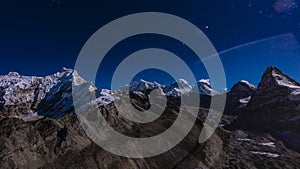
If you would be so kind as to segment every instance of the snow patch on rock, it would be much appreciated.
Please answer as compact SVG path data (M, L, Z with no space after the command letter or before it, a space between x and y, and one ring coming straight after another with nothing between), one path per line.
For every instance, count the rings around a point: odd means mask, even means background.
M276 158L280 156L279 154L267 152L253 151L249 151L253 154L262 155L268 156L266 157L271 157Z
M240 104L241 102L240 108L246 107L251 98L251 96L248 96L248 97L240 99L239 100Z
M258 143L258 145L272 147L273 148L277 147L274 145L274 142L269 142L265 143Z

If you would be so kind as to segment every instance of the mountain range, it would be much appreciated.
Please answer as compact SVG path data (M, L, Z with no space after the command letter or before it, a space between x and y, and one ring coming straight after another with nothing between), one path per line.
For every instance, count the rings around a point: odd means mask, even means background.
M244 80L239 81L227 92L217 91L212 89L209 79L203 79L191 85L182 78L169 85L162 85L156 82L148 82L144 80L137 81L114 91L105 89L99 90L93 83L85 81L75 70L63 68L55 74L44 77L22 76L15 72L0 76L0 128L1 132L0 159L0 168L300 168L300 84L275 67L267 67L262 77L261 81L257 87ZM105 151L90 140L82 128L74 111L74 106L80 107L82 111L87 111L81 101L74 103L72 97L72 87L83 87L96 96L91 102L97 103L101 113L112 127L123 134L134 137L148 137L159 134L169 128L177 117L180 97L187 95L201 95L201 101L198 115L195 125L186 138L175 147L167 152L157 156L139 159L120 157ZM121 116L114 105L121 99L115 95L122 96L125 92L130 95L131 103L142 110L148 109L151 105L148 94L154 90L158 91L158 95L168 96L168 105L159 119L146 124L135 123ZM227 96L225 109L219 126L209 140L202 144L198 143L198 138L209 109L211 98L223 96ZM79 94L82 99L89 97L88 93L82 90ZM185 110L194 109L194 107L186 107Z

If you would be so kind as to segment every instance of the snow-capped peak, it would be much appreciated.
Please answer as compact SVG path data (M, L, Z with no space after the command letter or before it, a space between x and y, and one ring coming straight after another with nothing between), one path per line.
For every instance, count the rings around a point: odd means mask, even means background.
M44 116L53 117L53 118L58 117L66 112L72 111L73 107L72 96L72 83L76 86L85 86L89 88L87 92L94 93L98 91L96 87L91 83L87 82L82 78L81 78L77 72L71 69L63 68L55 74L43 77L29 76L22 76L15 72L11 72L7 75L0 76L0 112L3 117L13 117L22 119L25 121L30 121L38 119ZM107 90L105 90L100 92L96 101L102 102L98 105L106 105L114 101L114 100ZM83 93L82 97L88 96Z
M4 116L9 117L11 116L23 119L23 120L27 121L38 118L37 115L36 110L41 101L45 99L46 95L53 90L54 87L62 81L68 81L73 80L69 77L71 77L73 71L71 69L67 69L63 72L58 72L53 75L48 76L44 77L28 76L23 76L16 72L11 72L7 74L9 75L4 75L0 76L0 111ZM14 111L14 109L19 109L23 111Z
M249 103L252 107L256 104L253 100L257 100L255 98L262 98L261 99L263 100L259 100L256 102L262 102L259 104L266 103L264 104L276 103L283 100L288 101L288 100L295 101L300 101L300 84L285 74L277 68L273 66L269 66L266 70L263 75L256 91L256 94L254 99L253 97Z
M188 82L184 79L178 79L177 82L179 84L188 85Z
M252 84L249 82L245 80L242 80L238 83L243 84L247 85L250 89L251 88L255 89L256 87Z
M276 81L278 85L288 88L290 92L290 95L287 97L291 100L296 101L300 101L300 84L292 79L285 75L282 75L276 72L273 72L272 76L276 77Z
M268 67L264 74L262 78L262 82L270 82L275 81L277 85L282 86L288 87L291 88L299 88L300 84L291 78L286 75L281 71L277 68L273 66L269 66L271 67Z
M289 96L288 98L291 100L300 100L300 84L288 76L286 75L281 71L277 68L272 66L270 67L268 67L263 76L258 88L259 93L265 92L266 91L275 90L279 91L280 90L286 92L288 92Z
M184 94L189 94L187 93L191 92L192 86L188 84L188 82L186 80L182 79L178 79L177 81L169 85L165 85L163 88L163 90L164 94L168 96L179 97Z
M66 72L73 72L75 70L64 67L61 67L63 68L60 70L61 73Z
M177 81L169 85L162 85L156 82L150 82L143 80L133 82L128 86L130 92L135 91L141 91L152 90L156 89L160 90L163 95L171 96L175 97L179 97L184 94L188 94L192 92L198 92L201 94L212 96L220 94L220 93L211 88L209 79L203 79L199 80L196 84L192 85L189 84L186 80L182 79L178 79ZM122 87L123 90L128 88Z
M145 80L141 79L140 81L135 81L130 83L129 90L130 92L135 91L144 91L148 90L161 89L162 87L163 86L156 82L149 82Z
M192 90L194 92L199 92L201 94L212 96L218 95L221 94L217 91L213 89L212 90L211 84L209 79L203 79L199 80L196 84L193 85Z
M8 75L9 76L19 77L20 76L19 73L15 72L9 72Z
M178 79L176 83L177 83L178 87L178 89L182 92L180 93L185 94L191 91L192 87L190 84L189 86L189 84L186 80L182 79Z
M211 86L210 79L202 79L197 82L204 84L205 84L209 86Z

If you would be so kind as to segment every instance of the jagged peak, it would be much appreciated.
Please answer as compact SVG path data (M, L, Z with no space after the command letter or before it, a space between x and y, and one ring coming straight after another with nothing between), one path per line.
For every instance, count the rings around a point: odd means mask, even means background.
M287 75L285 74L280 70L274 66L269 66L264 73L261 80L259 87L263 87L267 85L277 85L292 88L298 88L300 85L298 82L291 78Z
M64 67L62 67L60 71L58 71L62 73L65 72L73 72L75 70Z
M77 71L74 70L69 68L63 67L62 66L61 70L54 74L51 74L53 75L57 74L66 73L64 72L72 73ZM22 77L20 76L27 77L38 77L36 76L29 76L25 75L27 76L20 75L18 72L12 71L8 73L7 76ZM48 75L44 77L50 76L52 75L50 75Z
M75 71L73 73L73 84L76 85L80 85L86 82L78 73L79 72Z
M205 85L211 86L210 79L202 79L197 82L201 84L207 84Z
M188 84L188 82L184 79L179 79L178 78L177 83L185 84Z
M245 80L242 80L240 81L233 86L233 88L238 86L242 86L240 85L245 86L246 86L252 89L256 89L256 87L252 84L249 82Z
M281 72L277 67L273 66L271 66L267 67L267 69L265 70L265 74L266 73L274 71Z
M17 72L10 72L9 71L8 76L20 77L20 74Z
M269 66L264 72L263 77L262 75L262 80L272 77L277 77L273 75L277 74L286 76L283 72L276 67L274 66Z
M257 93L260 94L267 92L272 92L277 91L282 88L284 88L287 93L294 92L292 91L298 90L296 91L300 90L300 84L296 81L294 80L277 68L273 66L271 66L267 68L262 77L257 89Z
M135 86L146 85L146 86L154 84L159 84L156 82L150 82L146 80L142 79L135 81L131 81L129 85L131 87Z
M257 92L257 88L249 82L245 80L241 80L232 87L229 93L230 96L236 100L239 99L237 100L241 103L243 102L244 104L246 100L249 101L252 95Z

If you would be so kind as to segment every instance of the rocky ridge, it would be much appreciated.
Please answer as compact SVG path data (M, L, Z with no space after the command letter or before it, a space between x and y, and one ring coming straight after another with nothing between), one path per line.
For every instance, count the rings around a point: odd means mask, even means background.
M82 79L75 70L64 69L54 75L43 77L33 77L21 76L15 72L0 77L1 94L0 121L1 139L0 152L0 168L118 168L248 168L300 168L299 164L300 156L295 145L299 139L296 134L299 133L298 104L299 84L274 67L269 67L265 73L257 89L252 85L245 81L238 82L227 95L234 105L231 109L231 112L237 111L234 115L224 115L219 126L210 139L202 144L198 143L198 138L209 109L205 107L199 108L199 113L195 125L186 138L172 149L158 156L147 158L135 159L120 157L105 151L91 141L82 128L74 111L74 105L81 106L79 101L73 104L71 94L73 79L76 87L82 87L94 95L101 114L114 129L123 134L133 137L150 137L161 133L170 127L177 118L178 108L177 102L170 102L162 114L157 120L145 124L135 123L124 118L113 104L119 100L112 96L118 91L98 90L93 84ZM169 88L159 84L145 81L137 82L128 91L132 94L131 103L142 111L148 108L149 98L147 94L154 89L160 89L157 96L166 95L167 91L179 91L167 97L168 99L177 97L183 94L190 94L194 86L187 83L181 78L177 85L171 84ZM88 113L91 110L86 110L88 120L97 122L98 114ZM202 89L209 89L209 80L201 80ZM83 99L88 95L85 90L79 93ZM221 94L212 96L200 93L201 96L210 97L217 97ZM183 110L187 112L196 107L187 107Z

